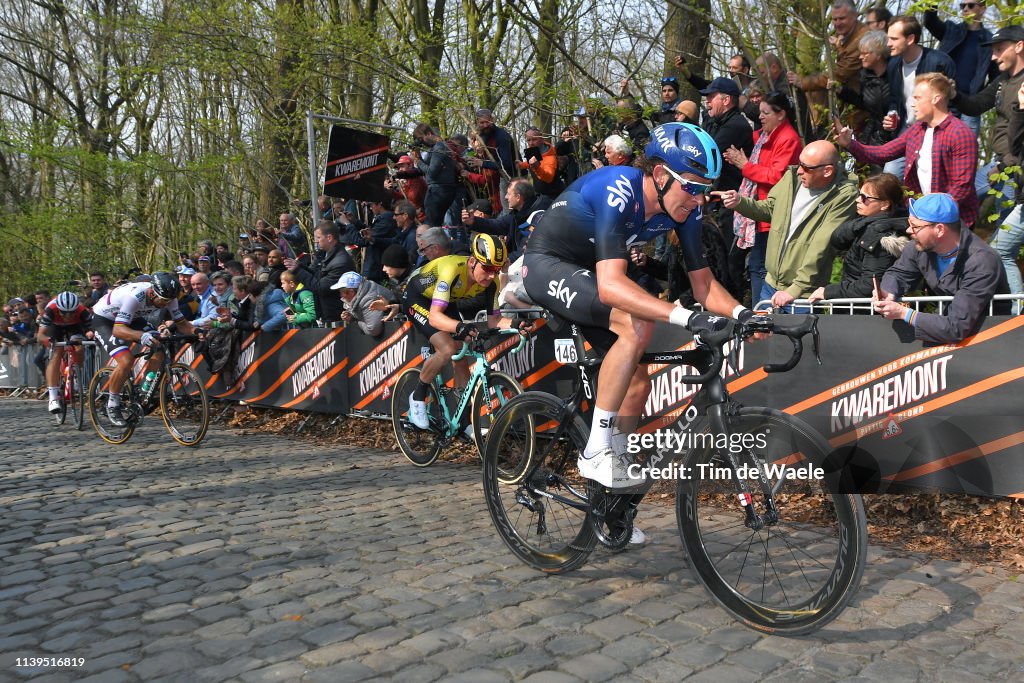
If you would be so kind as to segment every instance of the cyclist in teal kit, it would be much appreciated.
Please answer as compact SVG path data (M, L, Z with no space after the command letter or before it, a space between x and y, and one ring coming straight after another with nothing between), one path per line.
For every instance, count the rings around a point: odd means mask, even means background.
M654 129L650 142L632 167L604 167L583 176L562 193L536 225L524 261L524 283L529 296L540 305L581 326L590 344L606 352L598 377L596 405L589 440L577 463L582 475L612 489L633 486L643 481L627 477L627 467L634 461L625 451L625 435L635 430L650 388L647 367L637 365L652 336L655 321L666 321L696 333L724 330L728 323L726 318L688 309L652 296L628 276L631 249L673 229L677 234L695 299L711 312L745 321L754 314L735 300L713 276L701 247L702 205L722 167L721 152L709 134L691 124L669 123Z

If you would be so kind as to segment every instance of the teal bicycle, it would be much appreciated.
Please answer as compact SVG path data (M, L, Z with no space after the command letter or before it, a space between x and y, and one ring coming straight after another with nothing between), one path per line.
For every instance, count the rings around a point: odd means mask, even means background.
M392 386L391 416L396 439L404 455L416 466L425 467L434 463L444 448L464 433L465 414L468 409L472 439L481 458L494 414L513 397L524 392L516 378L492 369L486 358L485 342L492 337L500 335L521 334L518 330L477 327L477 336L464 342L461 350L451 358L455 362L468 356L474 359L470 378L464 391L460 392L445 385L440 376L435 377L425 401L429 422L428 429L417 428L408 418L410 396L420 381L420 368L410 368L401 374ZM512 352L520 351L526 342L526 335L521 335L520 341ZM454 409L449 408L449 399L457 398ZM508 477L513 478L516 473L509 472Z

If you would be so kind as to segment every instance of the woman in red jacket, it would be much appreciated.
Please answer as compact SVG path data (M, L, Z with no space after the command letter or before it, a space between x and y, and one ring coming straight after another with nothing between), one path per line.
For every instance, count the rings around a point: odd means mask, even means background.
M789 166L797 164L803 145L793 123L793 108L789 97L783 93L775 91L764 96L759 106L762 129L754 131L754 146L749 159L742 150L731 147L723 153L724 159L741 170L743 181L739 190L739 195L760 200L765 199L771 189L782 177ZM734 219L734 230L739 248L750 249L748 265L752 291L755 298L759 294L766 274L765 257L770 223L754 221L736 213ZM757 299L752 298L751 305L757 304Z

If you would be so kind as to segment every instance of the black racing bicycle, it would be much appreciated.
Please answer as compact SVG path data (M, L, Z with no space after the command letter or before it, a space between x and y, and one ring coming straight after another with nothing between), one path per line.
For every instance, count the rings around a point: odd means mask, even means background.
M598 543L615 550L627 546L638 505L657 480L650 473L676 480L676 517L681 540L696 574L715 600L738 620L757 631L797 636L817 630L838 616L858 588L866 563L867 527L861 495L842 491L842 469L831 464L829 444L811 427L794 416L770 408L742 406L730 397L721 372L727 358L734 366L740 342L760 332L787 336L794 348L788 361L763 367L766 372L785 372L795 367L802 354L802 337L811 333L819 362L816 316L758 316L745 324L731 322L721 334L697 336L695 350L646 353L641 363L687 364L699 372L680 379L702 386L669 429L678 437L671 447L646 450L630 476L646 474L635 488L613 491L580 476L575 462L590 434L581 410L581 400L593 394L589 376L602 360L586 356L578 327L569 324L572 338L556 340L556 357L578 369L572 394L564 398L533 390L511 399L496 415L485 448L483 482L487 506L497 531L510 550L526 564L551 574L580 568ZM521 473L511 480L506 473Z
M121 389L122 414L127 422L126 426L119 427L111 423L106 413L110 387L110 376L115 368L110 366L100 369L93 377L89 385L88 404L91 421L98 435L105 441L112 444L121 444L129 439L144 417L159 408L166 427L176 442L188 446L197 446L205 436L209 425L209 402L202 379L189 365L172 361L180 344L198 342L199 336L172 334L159 337L162 347L148 348L133 354L135 358L149 359L156 351L164 350L163 360L151 385L144 390L136 385L134 370L130 372Z

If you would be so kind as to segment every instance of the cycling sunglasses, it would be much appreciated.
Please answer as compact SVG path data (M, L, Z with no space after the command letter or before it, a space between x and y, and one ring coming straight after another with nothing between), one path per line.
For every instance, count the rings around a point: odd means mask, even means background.
M712 185L708 184L692 182L684 179L666 165L662 166L681 186L684 191L693 196L702 195L706 194L711 191Z
M669 77L665 77L661 79L661 85L678 85L677 77L671 76Z
M502 269L502 266L496 266L488 265L478 262L477 263L478 266L487 273L496 275L500 273Z

